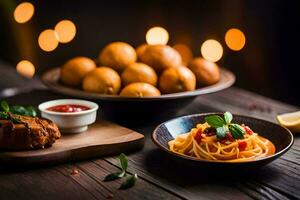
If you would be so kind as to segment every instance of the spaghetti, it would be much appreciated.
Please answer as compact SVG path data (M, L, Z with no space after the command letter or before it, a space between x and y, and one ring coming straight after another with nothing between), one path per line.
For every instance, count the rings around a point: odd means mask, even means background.
M188 133L177 136L175 139L169 142L169 147L171 151L176 153L185 155L201 159L229 162L241 162L254 160L266 157L275 153L275 147L272 142L263 137L259 136L258 134L253 132L250 128L244 125L240 126L245 130L245 132L242 139L234 139L229 131L222 139L218 138L213 127L212 127L207 123L199 124Z

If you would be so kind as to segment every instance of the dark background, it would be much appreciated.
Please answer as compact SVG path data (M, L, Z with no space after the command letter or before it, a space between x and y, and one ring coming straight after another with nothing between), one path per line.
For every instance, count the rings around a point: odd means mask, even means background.
M205 40L210 38L217 39L222 45L224 49L224 55L218 64L231 70L237 75L236 86L292 104L300 106L300 86L298 78L299 47L297 43L299 39L299 12L296 1L270 1L250 0L212 1L208 0L182 1L156 1L152 0L134 1L115 0L105 1L79 0L74 1L52 0L37 0L31 1L36 9L33 18L26 24L17 24L12 17L12 13L16 5L23 1L5 0L0 0L0 60L10 63L13 68L19 60L26 59L31 60L37 68L38 75L47 69L61 65L69 58L80 55L92 57L96 57L103 46L111 41L124 41L136 46L145 42L145 33L150 27L158 25L167 29L170 35L169 44L184 43L191 47L195 56L200 56L200 46ZM37 43L38 36L41 31L50 28L54 28L55 24L62 19L70 19L76 24L77 32L75 39L67 44L60 44L58 48L49 53L40 50ZM227 30L233 27L241 29L246 34L246 46L240 51L236 52L229 50L224 41L224 36Z

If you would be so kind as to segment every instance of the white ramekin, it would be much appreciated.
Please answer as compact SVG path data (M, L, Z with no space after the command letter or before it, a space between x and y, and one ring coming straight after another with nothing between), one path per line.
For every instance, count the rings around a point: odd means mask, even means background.
M95 103L90 101L75 99L57 99L59 100L46 101L48 102L41 103L38 107L41 113L41 116L50 120L57 124L57 125L61 132L70 133L76 133L86 131L89 125L95 122L98 108L98 105ZM90 108L89 110L84 110L84 111L65 113L67 112L58 112L47 110L47 108L59 105L64 105L66 104L72 104L86 106Z

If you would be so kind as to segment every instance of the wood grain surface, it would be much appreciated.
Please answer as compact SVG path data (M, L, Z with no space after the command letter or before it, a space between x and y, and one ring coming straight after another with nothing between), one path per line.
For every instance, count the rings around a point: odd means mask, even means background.
M144 136L132 130L107 121L99 120L97 122L90 126L87 131L81 133L71 134L62 134L62 137L55 142L52 147L50 147L43 149L23 151L16 151L12 152L8 151L0 152L0 163L3 164L52 164L69 161L73 161L90 158L104 156L137 150L143 146L144 142Z
M81 162L71 162L67 164L44 167L0 167L0 199L106 199L110 198L117 199L216 199L276 199L280 200L289 199L300 199L300 140L299 135L295 134L295 143L285 155L264 167L251 171L242 172L210 171L204 171L200 168L194 169L186 167L182 164L176 163L162 152L152 143L150 136L157 124L169 119L159 118L153 121L137 121L130 123L117 121L122 125L145 135L145 145L142 150L128 154L129 164L128 173L138 173L139 178L136 186L127 190L118 190L120 180L109 182L102 182L103 178L109 173L114 172L119 168L119 162L116 156L92 159ZM247 115L275 122L277 114L299 110L299 108L276 101L234 87L224 91L199 97L191 104L172 117L204 112L228 111L243 115ZM63 97L45 90L36 90L30 93L19 95L6 99L13 103L23 102L36 105L43 101ZM73 176L71 172L76 168L79 173Z

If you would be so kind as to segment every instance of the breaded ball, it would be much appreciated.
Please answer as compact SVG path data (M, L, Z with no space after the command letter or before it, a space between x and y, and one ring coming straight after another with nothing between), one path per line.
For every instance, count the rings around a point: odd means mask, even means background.
M76 87L81 85L83 80L84 76L97 67L96 66L95 62L91 59L86 57L76 57L71 59L64 64L61 69L61 80L63 84L70 86Z
M206 86L214 84L218 82L220 78L220 74L219 67L213 62L206 60L202 58L198 57L198 58L193 59L190 63L188 67L192 70L196 77L198 87L199 86Z
M155 87L147 83L143 83L140 82L136 83L132 83L128 85L121 91L120 96L129 97L151 97L160 96L160 91Z
M172 47L165 45L148 45L141 55L141 62L142 62L154 68L158 73L161 72L166 69L171 68L177 67L181 65L182 61L180 54L174 49Z
M136 49L136 51L138 60L140 60L141 56L148 45L146 44L143 44L139 45Z
M192 71L186 67L185 66L181 66L179 67L166 69L162 74L159 79L159 88L162 93L174 93L195 90L196 86L196 78Z
M192 51L189 46L188 46L184 44L177 44L173 46L174 49L178 51L178 52L181 56L182 60L182 65L187 66L192 59L193 59L193 55Z
M92 71L84 78L83 83L83 90L89 92L104 94L108 94L113 95L118 94L119 91L121 86L121 81L120 77L116 71L108 67L98 67Z
M134 48L128 44L123 42L113 42L104 47L104 48L101 52L98 57L99 62L104 66L107 66L112 68L118 72L122 72L129 64L133 63L137 60L137 56Z
M154 86L156 86L157 82L157 76L154 70L149 66L145 64L141 63L132 63L124 70L121 77L122 81L122 84L125 86L131 83L138 82L143 82L148 83Z

